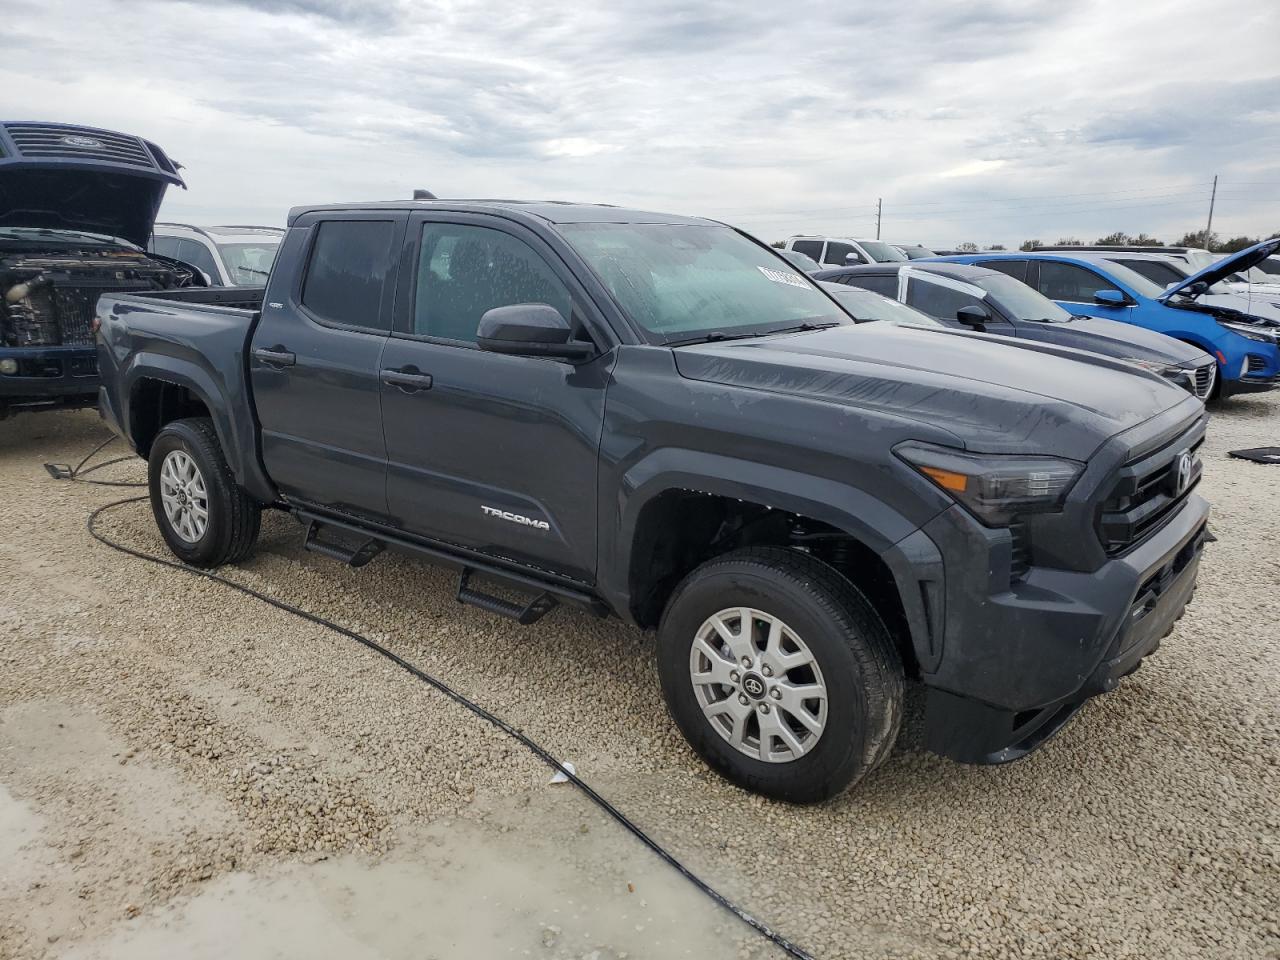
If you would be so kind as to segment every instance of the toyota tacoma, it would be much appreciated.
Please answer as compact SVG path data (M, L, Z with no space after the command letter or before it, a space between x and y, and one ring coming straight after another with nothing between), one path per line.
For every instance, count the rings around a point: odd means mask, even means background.
M823 800L847 788L885 760L899 732L907 682L924 688L924 746L961 762L998 763L1022 757L1059 730L1087 699L1111 689L1157 647L1193 595L1209 507L1196 492L1207 415L1198 399L1152 373L1097 354L966 331L856 322L820 287L755 239L717 222L591 205L433 200L295 208L265 290L200 290L103 296L98 307L102 416L149 464L150 502L163 539L180 560L203 567L238 561L253 548L263 508L287 509L304 524L306 548L360 567L391 547L458 568L458 600L529 624L564 602L656 632L657 671L670 713L694 749L715 769L747 788L795 802Z

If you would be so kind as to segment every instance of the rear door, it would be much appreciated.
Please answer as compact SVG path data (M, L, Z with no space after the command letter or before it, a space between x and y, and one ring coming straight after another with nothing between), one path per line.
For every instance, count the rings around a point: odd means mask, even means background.
M388 458L388 505L397 525L420 536L456 544L588 581L595 576L597 463L608 374L613 360L612 339L590 300L555 252L538 236L521 225L494 216L440 213L413 214L408 233L417 252L401 281L396 326L382 359L382 398ZM593 340L600 349L596 358L575 364L553 358L508 356L480 350L475 343L480 316L493 307L532 302L550 304L572 323L577 338Z
M290 231L278 261L284 269L295 262L302 266L282 286L272 282L250 349L250 374L261 430L263 460L271 478L291 500L357 516L386 519L386 449L383 436L379 363L391 327L398 256L402 248L406 213L384 212L329 215Z

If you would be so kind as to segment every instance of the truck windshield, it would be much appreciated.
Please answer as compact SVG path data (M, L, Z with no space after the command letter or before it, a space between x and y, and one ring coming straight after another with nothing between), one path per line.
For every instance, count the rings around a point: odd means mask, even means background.
M806 277L781 258L726 226L694 224L613 224L587 223L560 225L561 233L592 269L630 319L656 343L769 334L808 325L816 326L851 322L848 316Z
M233 284L242 285L261 285L268 275L278 249L278 242L239 243L228 243L218 244L218 249Z

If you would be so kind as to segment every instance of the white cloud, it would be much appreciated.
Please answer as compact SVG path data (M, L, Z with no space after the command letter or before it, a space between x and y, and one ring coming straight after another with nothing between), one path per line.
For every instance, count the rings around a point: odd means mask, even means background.
M14 118L87 123L146 135L187 165L188 193L172 192L163 215L200 221L279 222L298 203L404 197L420 185L442 196L518 196L622 203L726 218L771 239L796 232L873 233L876 198L884 197L886 237L948 245L1143 230L1172 237L1202 225L1212 175L1223 176L1215 226L1230 234L1280 230L1280 69L1274 55L1280 8L1241 0L1119 5L1103 0L1074 3L854 3L791 14L779 7L706 0L696 8L666 0L587 5L549 0L536 7L492 2L358 2L354 0L213 0L200 4L155 0L9 0L0 82L0 112Z

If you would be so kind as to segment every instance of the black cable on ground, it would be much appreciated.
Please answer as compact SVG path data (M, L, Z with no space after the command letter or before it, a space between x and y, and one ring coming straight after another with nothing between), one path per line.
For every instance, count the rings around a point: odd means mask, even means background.
M730 900L695 874L588 784L569 770L551 753L527 735L430 674L364 635L214 572L144 552L114 540L97 529L97 519L108 510L150 499L146 495L117 500L96 508L87 519L86 529L97 541L114 550L145 561L178 570L216 582L352 640L382 656L519 742L551 768L562 774L592 801L654 853L708 897L797 960L816 960L812 955ZM97 448L76 467L60 475L49 469L54 477L104 485L141 487L147 484L82 479L81 469L90 458L108 444L110 440ZM119 461L114 460L98 465L105 466Z

